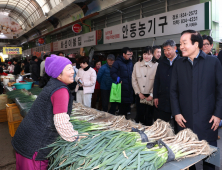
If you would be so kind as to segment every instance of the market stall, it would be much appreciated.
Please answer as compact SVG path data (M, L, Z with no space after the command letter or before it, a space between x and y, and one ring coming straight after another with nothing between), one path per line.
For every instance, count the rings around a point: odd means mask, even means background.
M70 120L76 130L78 130L80 134L84 133L88 133L87 138L81 139L81 142L68 142L60 138L50 146L48 146L54 148L48 156L50 163L49 169L71 169L101 169L105 168L110 169L159 169L163 170L174 169L186 169L192 165L204 159L208 162L220 167L220 153L218 148L209 145L204 141L199 141L196 135L191 130L187 129L175 135L169 124L163 121L159 120L149 127L144 126L125 119L124 117L116 116L90 108L84 106L78 103L74 102ZM21 114L24 118L28 111L41 89L19 90L11 91L11 87L6 87L8 96L14 99L21 111ZM169 158L170 152L171 154L172 158Z

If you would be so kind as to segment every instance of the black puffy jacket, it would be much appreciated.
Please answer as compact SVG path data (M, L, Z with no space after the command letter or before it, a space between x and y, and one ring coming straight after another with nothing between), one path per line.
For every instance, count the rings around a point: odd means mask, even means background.
M38 65L37 62L33 61L30 61L30 72L33 74L31 76L34 81L39 81L40 75L40 70Z
M133 101L133 93L132 80L133 64L131 60L126 60L122 57L124 56L119 56L121 57L118 57L112 66L111 71L110 69L110 74L112 78L115 82L117 81L117 77L120 77L120 83L122 80L121 93L121 103L132 103Z

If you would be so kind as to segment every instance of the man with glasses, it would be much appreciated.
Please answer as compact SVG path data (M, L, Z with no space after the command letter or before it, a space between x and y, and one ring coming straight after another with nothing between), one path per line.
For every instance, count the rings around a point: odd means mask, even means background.
M205 53L214 57L218 57L214 55L213 55L211 51L213 47L213 38L210 36L204 35L202 36L203 40L203 44L202 51Z
M118 83L122 83L121 88L121 103L117 106L119 106L119 114L121 115L125 115L126 119L127 117L127 115L131 110L130 106L133 101L133 96L132 79L133 65L132 60L130 60L131 55L132 57L131 49L127 47L124 47L122 50L122 56L118 57L114 63L110 71L110 74L113 80Z

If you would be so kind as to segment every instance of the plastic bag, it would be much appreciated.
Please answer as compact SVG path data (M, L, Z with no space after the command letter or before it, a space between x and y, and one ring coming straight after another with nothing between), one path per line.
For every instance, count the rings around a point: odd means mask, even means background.
M112 85L110 95L110 102L116 102L121 103L121 83L115 84L116 83L112 83Z

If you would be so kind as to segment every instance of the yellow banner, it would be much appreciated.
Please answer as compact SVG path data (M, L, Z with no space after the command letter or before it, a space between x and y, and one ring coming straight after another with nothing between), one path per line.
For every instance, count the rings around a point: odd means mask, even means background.
M3 47L3 54L8 55L21 55L22 53L22 47Z

